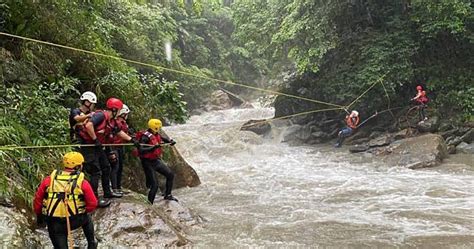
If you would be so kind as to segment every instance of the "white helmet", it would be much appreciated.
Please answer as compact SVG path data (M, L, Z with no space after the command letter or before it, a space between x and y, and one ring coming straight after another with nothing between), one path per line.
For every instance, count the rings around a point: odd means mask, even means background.
M97 103L97 97L93 92L87 91L83 93L80 98L81 101L88 100L89 102L94 104Z
M123 105L122 109L118 112L117 116L120 116L124 114L128 114L130 111L130 110L127 105L123 104Z
M355 110L354 109L351 113L351 116L353 116L357 117L359 114L359 112Z

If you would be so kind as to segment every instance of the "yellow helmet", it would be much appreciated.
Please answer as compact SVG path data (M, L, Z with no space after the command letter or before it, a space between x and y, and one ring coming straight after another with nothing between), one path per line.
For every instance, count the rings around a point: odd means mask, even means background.
M148 122L148 128L152 130L154 132L158 132L161 127L162 127L162 122L158 119L150 119Z
M75 167L83 164L84 160L84 158L82 154L78 152L67 152L63 157L63 166L66 168L75 168Z

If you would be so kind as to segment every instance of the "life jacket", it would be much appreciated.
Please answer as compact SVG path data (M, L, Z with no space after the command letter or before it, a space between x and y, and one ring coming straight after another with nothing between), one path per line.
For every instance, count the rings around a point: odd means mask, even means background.
M43 204L42 213L47 216L52 217L58 217L65 218L67 215L72 216L85 213L86 212L85 208L86 206L83 192L81 188L84 178L84 173L77 174L73 173L69 174L62 171L54 170L50 177L51 181L47 189L46 194L43 200ZM67 208L65 203L67 199Z
M148 144L153 145L159 144L163 142L160 135L158 134L155 135L148 131L138 131L136 134L136 140L141 141L142 136L146 136L150 139L149 140ZM161 148L157 148L148 153L140 154L138 149L133 149L135 150L131 153L135 156L137 156L141 158L150 159L157 159L161 158L162 153L162 149Z
M89 120L88 118L82 122L78 122L73 118L75 117L71 115L69 116L70 132L70 139L72 142L76 142L78 140L80 131L83 127L88 121ZM80 108L76 108L73 110L78 110L80 111L80 115L86 115L93 112L87 111L89 112L83 112Z
M101 110L99 110L94 113L94 115L98 113L103 113L105 118L104 119L101 123L95 126L94 127L94 131L98 140L103 144L104 144L108 143L111 135L112 128L109 124L110 114L109 116L108 112ZM79 130L79 134L84 143L89 144L93 144L94 140L91 138L87 132L85 127L82 127L80 131Z
M111 123L110 127L114 127L116 126L119 131L122 131L128 134L128 125L125 120L121 119L114 119L109 123ZM115 135L113 135L111 141L112 139L111 143L115 144L119 144L123 143L123 141L119 136Z
M345 120L348 127L353 128L351 129L356 129L358 124L359 124L360 118L359 120L359 116L353 117L351 117L348 115Z
M426 91L422 90L421 93L420 97L417 99L415 100L420 103L425 104L429 102L429 98L426 95Z

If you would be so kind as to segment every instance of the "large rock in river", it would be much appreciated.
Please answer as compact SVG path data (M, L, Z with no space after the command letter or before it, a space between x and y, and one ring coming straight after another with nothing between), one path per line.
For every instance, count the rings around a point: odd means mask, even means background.
M436 166L438 164L448 155L446 144L442 136L435 134L427 134L421 136L408 138L394 142L391 145L384 149L386 153L382 153L384 162L394 166L401 166L413 169Z
M133 192L120 199L114 199L110 207L102 209L98 209L94 212L93 217L96 238L99 243L99 248L159 248L189 245L189 241L186 237L185 232L198 223L187 209L178 202L162 200L161 196L157 195L154 205L148 203L145 196ZM74 242L76 246L87 248L87 243L81 228L73 231ZM42 242L40 247L52 247L50 240L45 229L40 229L37 233Z

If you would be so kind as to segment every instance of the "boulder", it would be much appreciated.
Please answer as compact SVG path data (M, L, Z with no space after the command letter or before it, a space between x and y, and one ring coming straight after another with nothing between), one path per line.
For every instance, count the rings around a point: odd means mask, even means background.
M471 129L462 136L461 135L461 140L466 143L472 143L474 140L474 128L471 128Z
M27 217L26 210L20 210L13 208L8 208L0 205L0 247L5 248L42 248L41 241L30 228L30 225ZM48 236L45 238L49 240Z
M102 209L98 209L93 216L96 234L100 247L114 247L118 245L126 247L139 247L148 246L159 247L182 246L189 243L185 236L184 231L187 226L194 225L198 223L190 213L188 209L184 207L178 202L161 200L163 199L158 193L154 205L150 205L147 201L145 196L133 193L130 193L122 198L114 200L109 208ZM82 232L79 228L78 232Z
M168 165L172 170L175 174L174 183L174 188L187 187L193 187L197 186L201 184L200 179L196 172L184 158L179 152L176 146L170 146L170 155L167 161ZM161 182L164 183L163 179Z
M460 144L456 146L456 150L458 153L469 154L474 154L474 144L470 144L463 142L460 143Z
M250 131L255 133L259 135L264 135L270 132L271 130L271 125L264 119L260 120L250 120L244 124L243 125L240 129L241 130Z
M439 126L439 118L436 116L434 116L423 122L418 123L416 127L421 132L435 132L438 130Z
M408 137L409 131L408 129L404 129L404 130L399 131L394 134L393 133L393 138L394 140L398 140L403 139Z
M390 143L394 141L393 137L391 135L387 134L381 136L370 140L368 144L368 146L372 148L375 147L380 147L389 145Z
M233 107L233 103L228 94L221 90L217 90L212 93L205 107L206 111L217 110L224 110Z
M407 138L393 143L385 149L391 153L386 153L387 155L382 156L382 160L388 164L394 166L400 166L413 169L437 166L448 154L446 144L442 136L435 134L427 134L422 136Z
M296 135L299 140L304 141L304 142L309 140L310 139L312 134L311 131L311 127L307 126L303 126Z
M355 140L352 141L352 144L357 145L368 143L370 140L370 138L366 137L368 138L362 138Z
M355 145L350 147L349 150L352 153L357 153L366 151L370 148L368 144L358 144L360 145Z
M438 130L441 132L445 132L453 129L456 128L450 123L442 122L444 123L441 123Z

